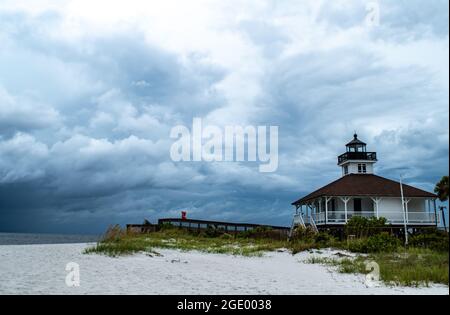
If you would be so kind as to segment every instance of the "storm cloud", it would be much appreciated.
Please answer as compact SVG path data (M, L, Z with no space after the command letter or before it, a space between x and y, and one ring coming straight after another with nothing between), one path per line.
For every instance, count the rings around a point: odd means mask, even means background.
M167 216L178 216L181 209L196 218L279 224L290 224L293 200L341 176L335 160L356 130L371 150L378 152L377 174L395 179L402 173L407 182L430 191L441 176L448 174L449 148L448 1L380 1L380 25L365 24L367 1L260 1L158 1L94 1L59 1L52 5L43 0L24 5L14 0L0 3L0 231L99 233L109 224L137 222ZM201 117L205 122L222 127L226 125L279 125L279 167L276 173L260 173L255 162L173 162L170 158L170 129L177 125L191 126L193 117Z

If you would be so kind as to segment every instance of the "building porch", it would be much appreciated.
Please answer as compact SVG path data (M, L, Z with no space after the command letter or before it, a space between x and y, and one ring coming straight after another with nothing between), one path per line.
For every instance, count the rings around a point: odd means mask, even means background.
M425 198L404 198L404 207L402 207L402 199L398 197L344 196L327 196L318 198L296 205L296 213L294 216L294 225L311 225L315 227L319 226L342 225L346 224L352 217L357 216L370 218L371 217L383 217L387 219L388 224L395 225L404 225L405 223L409 226L436 226L439 222L439 216L437 212L435 199Z

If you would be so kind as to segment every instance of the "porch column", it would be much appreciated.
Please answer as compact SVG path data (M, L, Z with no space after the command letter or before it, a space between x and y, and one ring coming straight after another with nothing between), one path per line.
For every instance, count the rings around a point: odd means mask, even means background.
M318 201L318 208L320 214L322 211L321 202L321 198L319 198Z
M344 204L345 214L345 221L346 225L348 221L348 211L347 206L348 202L348 198L345 198Z
M425 207L427 214L428 212L428 217L430 220L431 223L431 212L432 214L431 205L431 199L426 199L425 203Z
M434 210L435 216L435 222L437 228L438 225L438 217L437 210L436 199L433 199Z
M408 203L412 200L410 199L405 199L404 203L405 203L406 220L407 223L409 223L409 216L408 207Z
M344 202L345 219L345 223L349 222L348 221L348 203L350 199L349 197L340 197L341 201Z
M314 208L315 215L316 213L316 218L319 218L320 214L320 211L316 202L315 201L312 203L312 207Z
M296 207L296 215L298 215L298 210L300 206L298 204L294 207Z
M371 197L372 201L375 203L376 209L376 216L378 220L379 217L379 202L383 199L378 197L374 198Z
M333 198L329 197L325 197L325 208L326 222L328 225L328 202Z

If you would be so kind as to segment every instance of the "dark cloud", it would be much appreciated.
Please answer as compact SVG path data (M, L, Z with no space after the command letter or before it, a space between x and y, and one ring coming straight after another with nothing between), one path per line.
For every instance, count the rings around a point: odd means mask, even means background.
M60 12L52 11L32 15L18 12L0 12L0 38L4 47L0 52L0 231L100 232L109 224L135 222L167 216L178 216L180 210L188 210L190 217L289 225L292 211L290 202L339 176L336 159L355 130L379 155L378 174L396 179L402 173L408 182L430 191L441 175L448 174L448 87L443 88L441 80L449 75L431 67L434 51L420 64L386 62L383 39L391 46L404 45L407 39L448 45L448 12L448 2L435 1L426 7L418 2L382 2L382 23L378 29L365 30L362 24L365 12L364 0L353 4L338 0L331 5L317 6L313 20L303 5L268 4L261 16L248 16L236 23L231 21L222 38L228 48L235 44L237 51L184 51L170 50L135 25L103 32L63 36L54 32L65 25L66 19ZM179 123L190 126L195 115L223 125L222 121L260 125L278 125L280 131L279 168L275 174L259 173L257 163L175 163L170 160L170 129ZM288 26L298 22L306 28L300 32Z

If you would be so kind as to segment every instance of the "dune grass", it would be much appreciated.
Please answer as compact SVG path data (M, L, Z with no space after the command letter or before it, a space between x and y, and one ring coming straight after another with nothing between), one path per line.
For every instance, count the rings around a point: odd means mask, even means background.
M449 284L449 252L439 252L426 249L414 248L410 248L406 250L392 254L380 253L375 255L372 259L380 265L380 275L382 280L387 283L391 283L400 284L408 286L428 285L431 283Z
M190 251L194 250L208 253L225 254L248 256L261 256L263 252L275 250L287 246L287 241L264 239L234 238L227 234L220 237L210 237L199 235L195 235L179 229L169 229L149 234L128 234L118 230L113 231L109 231L105 237L93 247L88 248L84 251L86 254L95 253L103 254L113 257L141 252L151 252L158 248L171 249L176 249L184 251Z
M389 285L418 286L428 286L432 283L436 283L449 285L449 252L441 252L420 248L408 248L389 253L376 253L365 256L358 256L354 258L336 258L310 257L306 262L314 264L322 264L336 267L338 272L343 273L362 274L366 274L366 261L374 261L379 265L380 275L380 280Z

